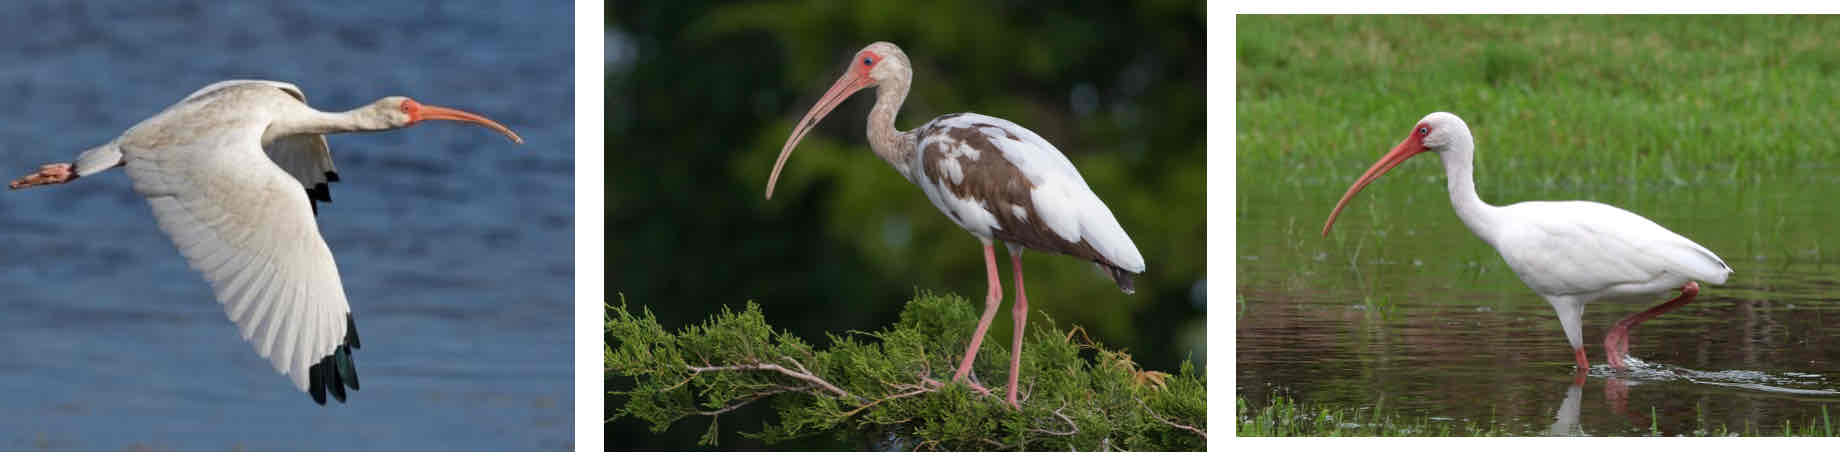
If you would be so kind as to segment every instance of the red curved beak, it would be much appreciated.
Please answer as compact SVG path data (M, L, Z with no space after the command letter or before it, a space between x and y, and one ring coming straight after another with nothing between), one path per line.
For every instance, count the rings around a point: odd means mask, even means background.
M1328 218L1320 234L1326 238L1337 217L1351 199L1367 185L1394 167L1417 154L1428 150L1424 145L1421 137L1414 135L1405 139L1370 167L1343 195Z
M432 105L417 103L414 109L409 112L413 115L411 123L427 120L447 120L473 123L497 131L506 136L516 143L522 144L523 142L520 136L508 128L497 122L483 116L460 110Z
M766 189L766 198L771 199L777 179L791 152L807 133L832 110L851 95L873 84L873 80L866 74L860 74L855 71L846 71L830 88L816 105L812 107L796 126L781 152L773 168Z

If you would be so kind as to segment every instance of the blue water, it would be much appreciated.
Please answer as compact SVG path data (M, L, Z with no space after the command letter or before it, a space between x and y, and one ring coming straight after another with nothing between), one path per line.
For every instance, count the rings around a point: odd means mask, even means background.
M517 130L529 143L516 146L488 129L436 121L401 131L329 137L343 180L333 188L334 203L320 206L320 227L338 261L364 347L354 354L364 386L345 404L315 405L242 341L205 284L157 228L148 207L119 169L65 185L0 193L0 393L0 450L535 450L572 448L573 153L572 6L569 2L442 3L429 5L377 1L300 3L8 1L0 10L0 177L9 180L44 163L68 161L206 84L223 79L256 78L295 82L321 110L346 110L392 94L481 113Z

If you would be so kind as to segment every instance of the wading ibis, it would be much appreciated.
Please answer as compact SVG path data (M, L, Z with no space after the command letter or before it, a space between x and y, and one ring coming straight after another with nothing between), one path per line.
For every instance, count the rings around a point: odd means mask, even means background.
M1446 171L1449 196L1457 215L1476 236L1493 246L1521 280L1550 303L1557 313L1574 353L1580 375L1589 368L1581 338L1581 319L1587 302L1647 303L1670 292L1679 291L1677 298L1617 321L1607 333L1604 342L1607 360L1613 368L1625 368L1630 330L1641 322L1689 303L1700 289L1696 281L1722 285L1732 270L1713 252L1643 217L1620 208L1589 201L1532 201L1498 207L1483 202L1476 193L1472 173L1473 141L1465 121L1447 112L1434 112L1421 119L1406 138L1372 166L1346 191L1328 218L1321 233L1326 237L1338 214L1357 193L1388 170L1419 153L1432 150L1441 157Z
M202 273L230 318L256 351L316 402L324 405L327 393L344 403L347 389L360 388L350 351L361 346L335 262L316 225L317 201L330 201L328 183L339 181L323 134L401 129L426 120L449 120L475 123L497 131L522 144L521 138L501 124L469 112L419 103L406 97L387 97L351 111L327 114L306 105L303 92L291 83L234 79L209 85L129 129L112 141L82 152L74 163L50 164L9 184L12 189L65 183L118 167L125 167L134 189L148 200L160 229L167 234L192 268Z
M894 120L910 88L912 72L908 57L894 43L876 42L856 53L839 79L796 125L775 164L765 192L770 199L781 168L800 140L837 105L859 90L877 86L877 101L869 114L868 137L871 149L910 182L918 186L933 205L983 243L988 288L986 306L952 380L966 378L983 338L1001 303L1001 289L992 242L1004 241L1011 259L1017 297L1013 310L1014 333L1005 401L1016 409L1019 363L1028 308L1020 259L1024 248L1068 255L1092 262L1109 275L1125 293L1133 293L1132 275L1144 272L1144 259L1106 205L1091 191L1069 159L1036 133L1006 120L973 113L946 114L906 132L895 129Z

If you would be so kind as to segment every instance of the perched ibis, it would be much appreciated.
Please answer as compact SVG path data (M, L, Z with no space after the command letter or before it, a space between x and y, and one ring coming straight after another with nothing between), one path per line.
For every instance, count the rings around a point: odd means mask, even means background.
M911 61L898 46L878 41L855 53L842 75L796 125L778 157L765 190L770 199L779 174L796 144L849 95L876 86L878 99L869 114L867 132L871 149L923 193L936 208L982 243L988 285L984 311L952 380L964 379L970 372L980 344L1001 303L1002 294L993 243L1002 240L1011 256L1016 293L1013 315L1014 331L1006 393L1008 405L1018 409L1018 371L1028 307L1020 258L1024 249L1063 254L1095 263L1126 293L1133 293L1133 275L1145 271L1142 255L1106 205L1089 188L1070 160L1039 135L1008 120L972 113L945 114L909 131L897 130L893 122L910 88L912 73Z

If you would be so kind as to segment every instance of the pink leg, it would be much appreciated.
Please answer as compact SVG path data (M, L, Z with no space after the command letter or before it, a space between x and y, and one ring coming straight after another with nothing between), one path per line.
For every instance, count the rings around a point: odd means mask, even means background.
M1014 279L1016 290L1016 300L1013 310L1014 334L1006 392L1008 403L1015 409L1020 410L1020 405L1017 400L1020 359L1028 306L1024 287L1023 270L1020 262L1021 250L1012 248L1010 251L1013 262Z
M10 189L19 189L43 185L61 184L74 179L73 164L67 163L45 164L37 171L13 181L8 185Z
M1614 368L1621 369L1626 367L1623 360L1628 352L1629 334L1630 330L1637 325L1647 320L1682 306L1692 301L1698 292L1699 288L1696 282L1691 281L1682 286L1680 295L1674 299L1641 312L1629 316L1615 323L1606 335L1604 342L1607 359Z
M988 291L986 299L986 307L973 335L965 354L953 378L954 382L963 379L970 373L974 360L983 338L1001 302L1001 287L998 276L993 245L987 243L984 247L984 254L988 277Z
M1576 369L1575 372L1574 385L1582 386L1590 367L1587 357L1583 348L1575 348Z

